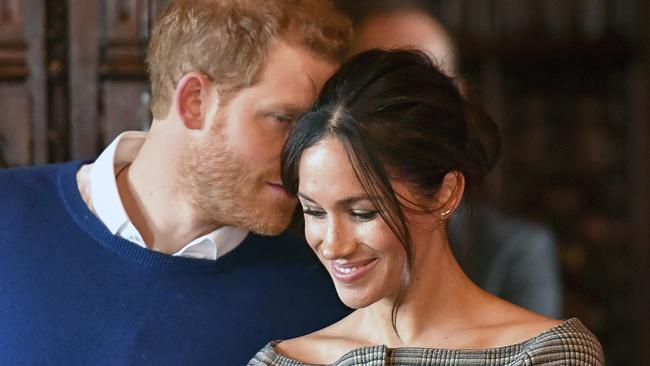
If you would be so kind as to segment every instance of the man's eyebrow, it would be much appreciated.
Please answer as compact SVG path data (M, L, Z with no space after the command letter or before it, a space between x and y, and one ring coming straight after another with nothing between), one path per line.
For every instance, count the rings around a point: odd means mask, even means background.
M294 103L286 102L281 102L279 103L270 103L261 105L260 109L266 112L275 112L279 111L297 116L303 114L310 106L304 106L306 107L299 106Z

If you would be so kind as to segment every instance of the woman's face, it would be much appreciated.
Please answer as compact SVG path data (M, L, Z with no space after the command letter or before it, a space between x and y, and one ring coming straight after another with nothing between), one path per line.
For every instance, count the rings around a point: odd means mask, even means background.
M400 242L379 214L376 208L356 177L343 146L337 139L328 138L305 151L300 162L299 171L299 197L304 214L306 239L332 277L339 296L346 305L353 308L361 308L387 297L395 295L399 289L406 260L405 252Z

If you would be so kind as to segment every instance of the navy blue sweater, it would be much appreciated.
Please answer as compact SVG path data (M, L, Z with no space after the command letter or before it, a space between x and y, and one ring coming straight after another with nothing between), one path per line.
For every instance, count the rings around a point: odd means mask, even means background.
M83 202L76 184L76 174L81 162L0 171L0 365L243 365L269 340L300 335L323 327L346 315L348 311L339 302L330 280L306 244L288 234L277 237L262 237L251 234L240 246L217 261L173 257L145 249L111 234Z

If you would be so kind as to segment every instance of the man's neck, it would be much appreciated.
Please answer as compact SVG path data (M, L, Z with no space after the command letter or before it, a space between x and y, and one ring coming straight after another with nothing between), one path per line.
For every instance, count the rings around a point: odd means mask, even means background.
M173 142L159 141L166 136L157 135L152 130L132 164L126 167L117 177L117 187L125 210L132 223L138 230L149 249L168 254L176 253L191 241L216 229L216 226L202 221L190 202L189 198L177 184L178 153L169 149L161 149L157 147L175 146ZM160 139L153 144L152 139Z

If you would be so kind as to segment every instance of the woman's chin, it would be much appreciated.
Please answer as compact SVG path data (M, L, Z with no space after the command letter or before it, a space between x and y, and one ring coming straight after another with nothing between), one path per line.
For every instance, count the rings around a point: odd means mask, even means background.
M382 297L378 295L372 296L368 294L354 293L357 291L352 291L349 289L340 289L337 285L337 292L339 297L344 304L348 307L354 309L358 309L367 307L380 300Z

